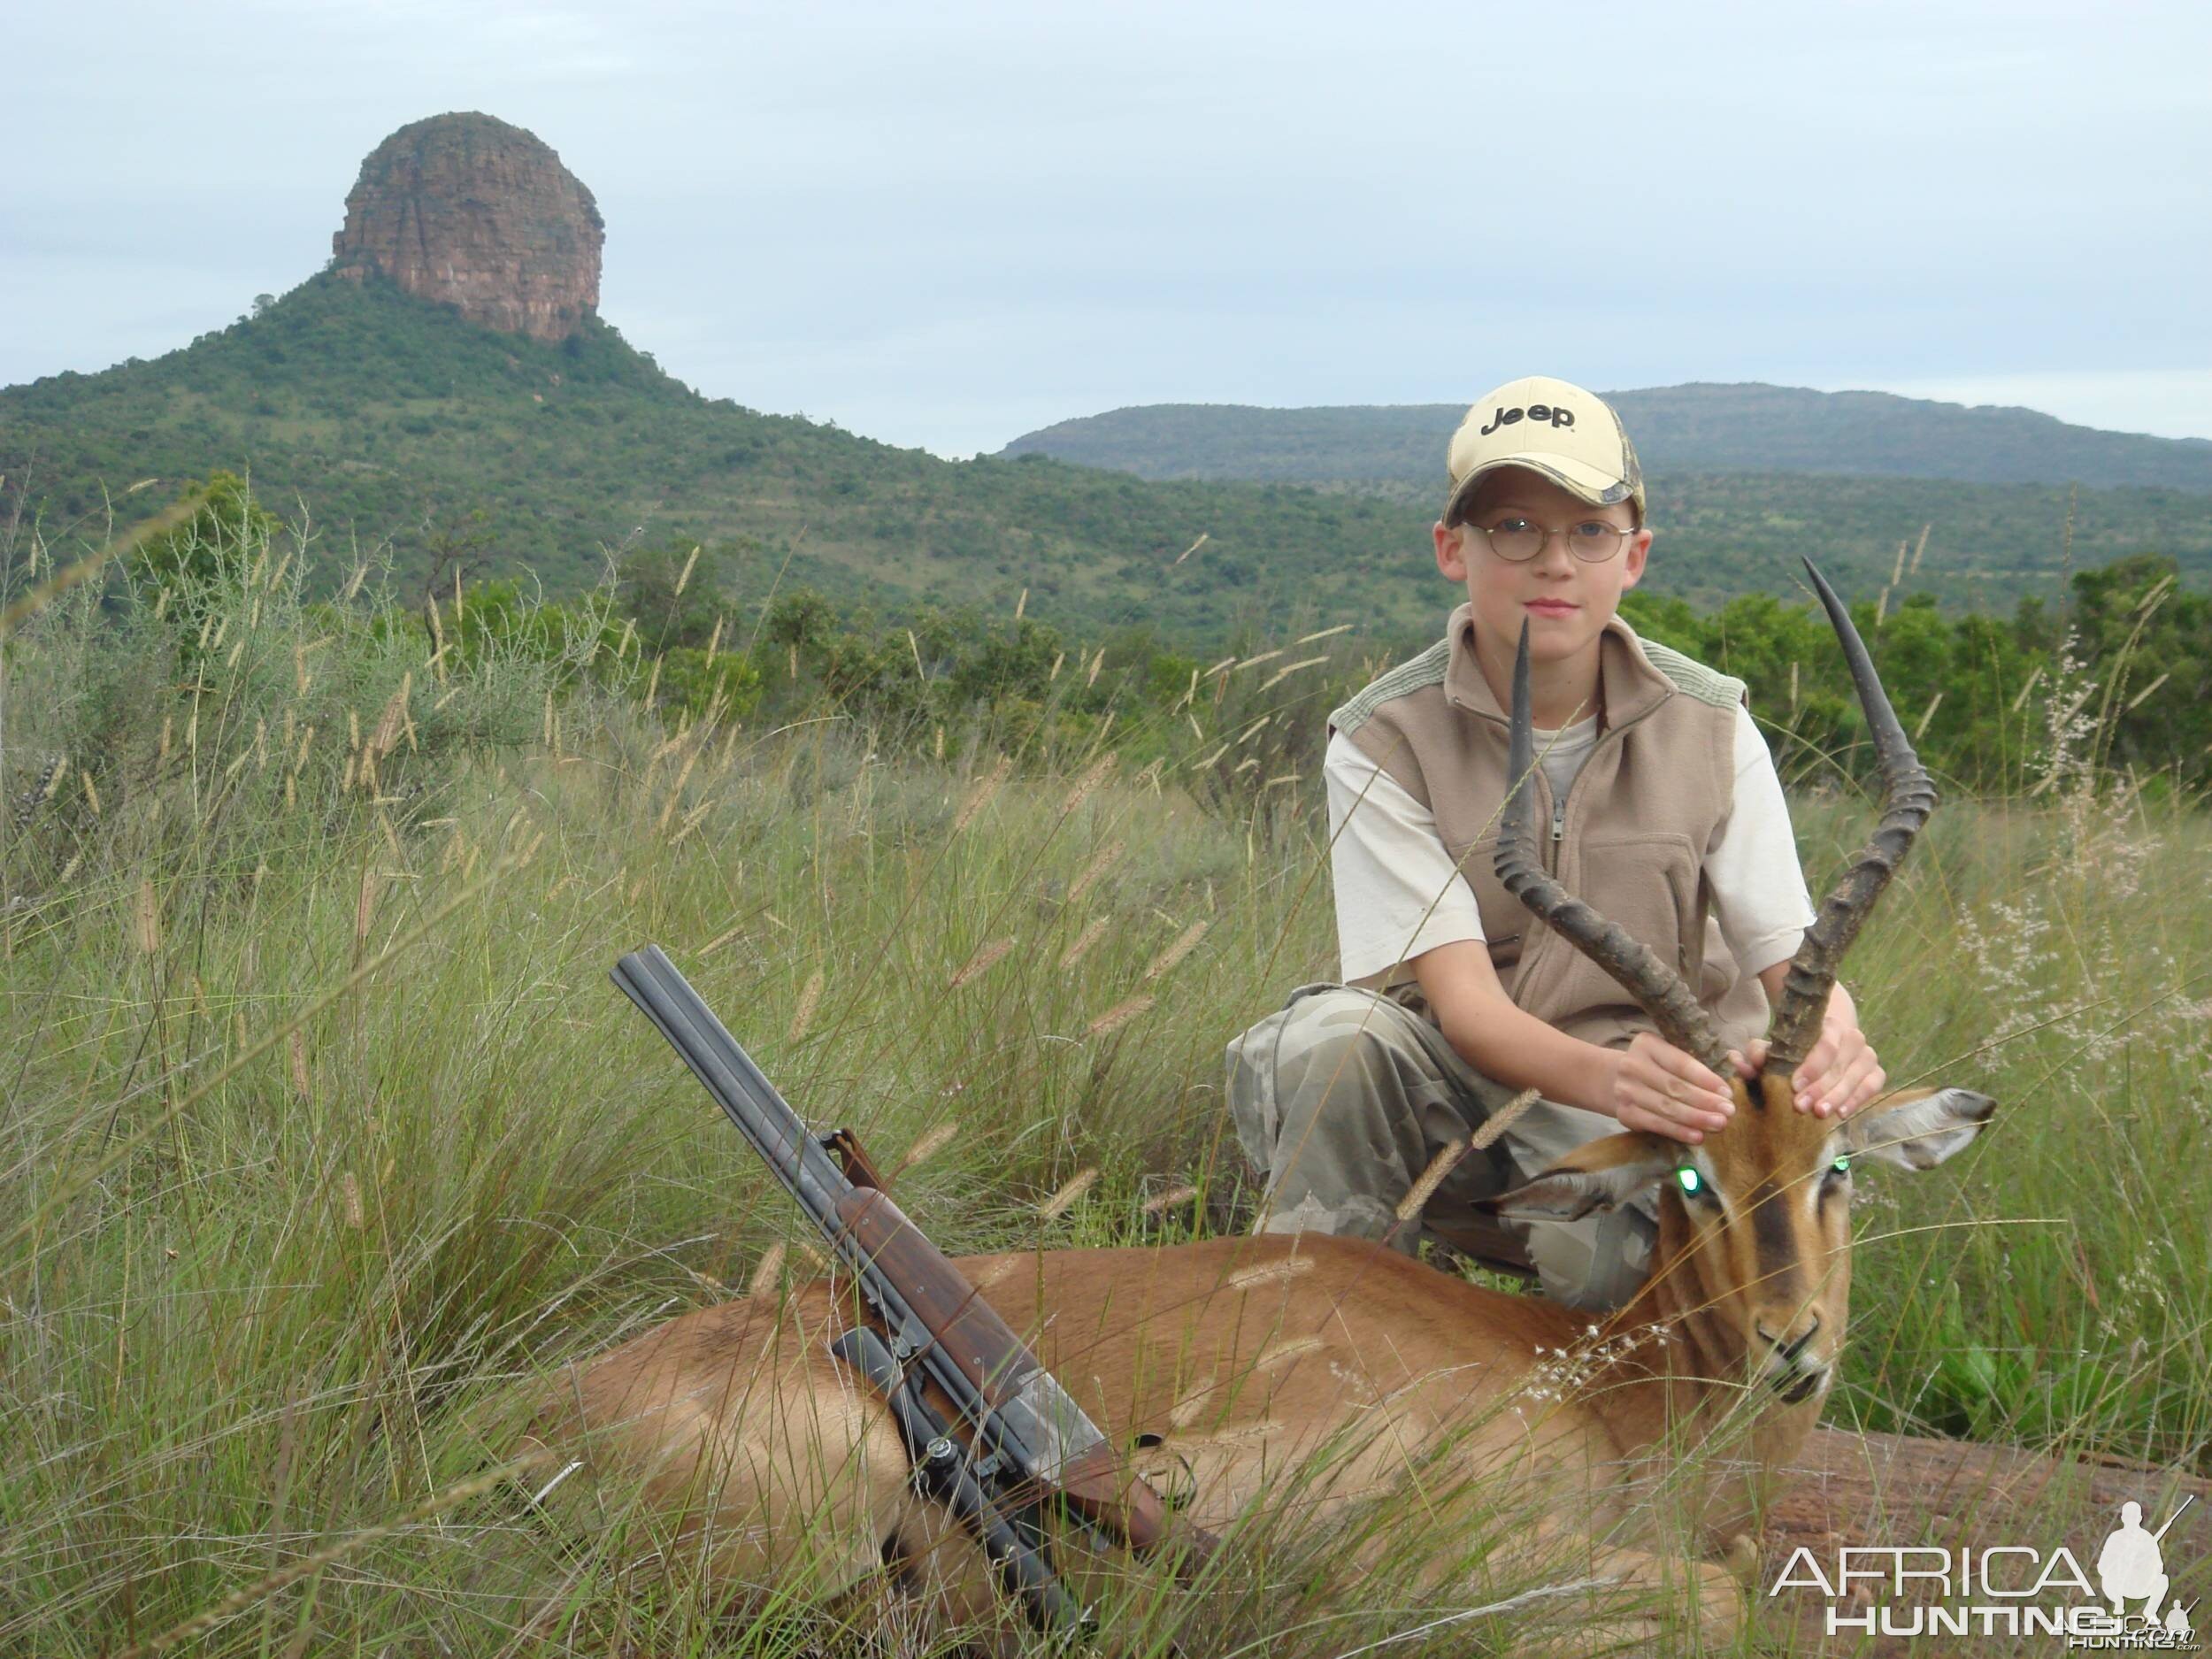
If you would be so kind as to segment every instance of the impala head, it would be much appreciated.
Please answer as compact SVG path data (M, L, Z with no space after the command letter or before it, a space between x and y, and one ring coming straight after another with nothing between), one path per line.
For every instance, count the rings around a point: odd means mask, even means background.
M1738 1105L1727 1128L1693 1145L1651 1133L1624 1133L1591 1141L1489 1207L1504 1215L1573 1219L1657 1191L1661 1225L1653 1283L1706 1345L1740 1354L1754 1380L1770 1381L1792 1405L1814 1401L1831 1381L1847 1317L1851 1170L1871 1161L1912 1170L1930 1168L1968 1143L1994 1110L1990 1098L1960 1088L1895 1093L1842 1120L1796 1111L1789 1079L1813 1045L1843 955L1935 803L1934 792L1883 691L1865 649L1840 601L1809 560L1806 567L1839 639L1872 733L1886 801L1879 826L1827 900L1792 962L1768 1028L1769 1050L1761 1076L1744 1080L1711 1017L1681 978L1647 949L1567 894L1545 872L1528 840L1525 777L1533 765L1525 640L1515 675L1510 775L1518 782L1504 812L1496 864L1502 882L1537 915L1618 979L1652 1018L1659 1034L1729 1080Z

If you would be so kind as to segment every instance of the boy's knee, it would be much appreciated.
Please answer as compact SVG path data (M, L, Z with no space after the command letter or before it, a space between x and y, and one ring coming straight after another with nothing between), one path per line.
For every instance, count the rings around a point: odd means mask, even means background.
M1297 1099L1350 1101L1379 1098L1376 1085L1392 1065L1390 1033L1376 999L1339 987L1298 999L1233 1038L1225 1048L1226 1093L1233 1107Z
M1656 1233L1655 1223L1633 1206L1626 1206L1576 1222L1540 1221L1527 1224L1527 1244L1531 1260L1537 1268L1543 1295L1563 1306L1595 1312L1610 1312L1630 1302L1648 1278Z
M1252 1137L1273 1145L1295 1144L1317 1155L1363 1162L1415 1131L1401 1122L1403 1092L1390 1084L1392 1062L1381 1036L1352 1029L1314 1032L1268 1056L1270 1074L1262 1079L1248 1067L1240 1081L1233 1079L1229 1098L1241 1133L1248 1124Z

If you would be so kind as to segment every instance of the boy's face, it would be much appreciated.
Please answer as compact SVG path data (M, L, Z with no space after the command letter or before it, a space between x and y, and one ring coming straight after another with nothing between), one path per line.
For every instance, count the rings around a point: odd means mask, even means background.
M1440 521L1432 527L1438 566L1444 576L1466 586L1479 638L1509 654L1515 651L1524 620L1529 625L1532 662L1562 661L1590 649L1617 609L1621 594L1641 580L1652 532L1636 528L1630 503L1594 507L1532 471L1507 466L1484 479L1461 523L1448 527ZM1537 555L1519 563L1498 556L1482 532L1515 520L1552 532ZM1624 532L1617 552L1602 562L1591 562L1570 551L1566 533L1578 525L1604 524Z

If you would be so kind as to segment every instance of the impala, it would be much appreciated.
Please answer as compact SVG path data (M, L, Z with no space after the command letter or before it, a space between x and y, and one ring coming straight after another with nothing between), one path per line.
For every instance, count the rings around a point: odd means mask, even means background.
M1842 956L1934 804L1934 795L1840 601L1813 571L1868 718L1886 795L1880 824L1826 901L1789 968L1760 1076L1742 1078L1707 1010L1677 973L1547 876L1527 836L1525 789L1507 806L1497 860L1506 887L1625 986L1665 1038L1730 1080L1737 1108L1728 1127L1694 1146L1640 1132L1595 1140L1490 1205L1500 1217L1582 1217L1657 1188L1659 1230L1651 1277L1630 1303L1604 1319L1466 1282L1374 1243L1317 1235L1225 1238L1171 1247L1033 1251L963 1258L963 1271L1141 1471L1164 1478L1200 1525L1228 1528L1302 1459L1327 1451L1328 1471L1301 1492L1299 1522L1325 1521L1420 1472L1427 1525L1455 1525L1433 1502L1440 1465L1462 1494L1536 1490L1549 1513L1542 1548L1576 1548L1613 1578L1643 1585L1687 1576L1708 1631L1725 1632L1740 1617L1746 1525L1816 1423L1841 1355L1848 1302L1850 1164L1856 1159L1925 1170L1964 1147L1993 1111L1990 1099L1961 1088L1894 1092L1840 1121L1795 1110L1789 1078L1812 1045ZM677 1517L697 1561L731 1586L770 1582L803 1559L835 1579L927 1575L956 1603L988 1595L978 1550L912 1491L905 1450L882 1402L826 1350L851 1314L849 1297L822 1280L681 1315L558 1379L531 1426L530 1444L572 1448L589 1472L641 1475L648 1504ZM1681 1555L1661 1550L1650 1493L1727 1423L1732 1455L1708 1459L1682 1491L1694 1537ZM1517 672L1511 776L1531 769L1525 654Z

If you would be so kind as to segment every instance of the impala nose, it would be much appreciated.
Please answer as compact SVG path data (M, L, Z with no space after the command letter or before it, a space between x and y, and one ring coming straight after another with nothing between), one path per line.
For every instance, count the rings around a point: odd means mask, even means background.
M1820 1327L1821 1318L1817 1311L1809 1311L1803 1317L1803 1328L1793 1335L1778 1334L1770 1329L1764 1320L1755 1320L1755 1329L1758 1336L1768 1344L1774 1356L1788 1362L1796 1362Z
M1763 1320L1755 1320L1755 1332L1768 1346L1765 1376L1786 1403L1801 1403L1820 1390L1830 1379L1831 1367L1826 1358L1810 1350L1810 1345L1822 1324L1817 1311L1807 1310L1801 1331L1777 1335Z

